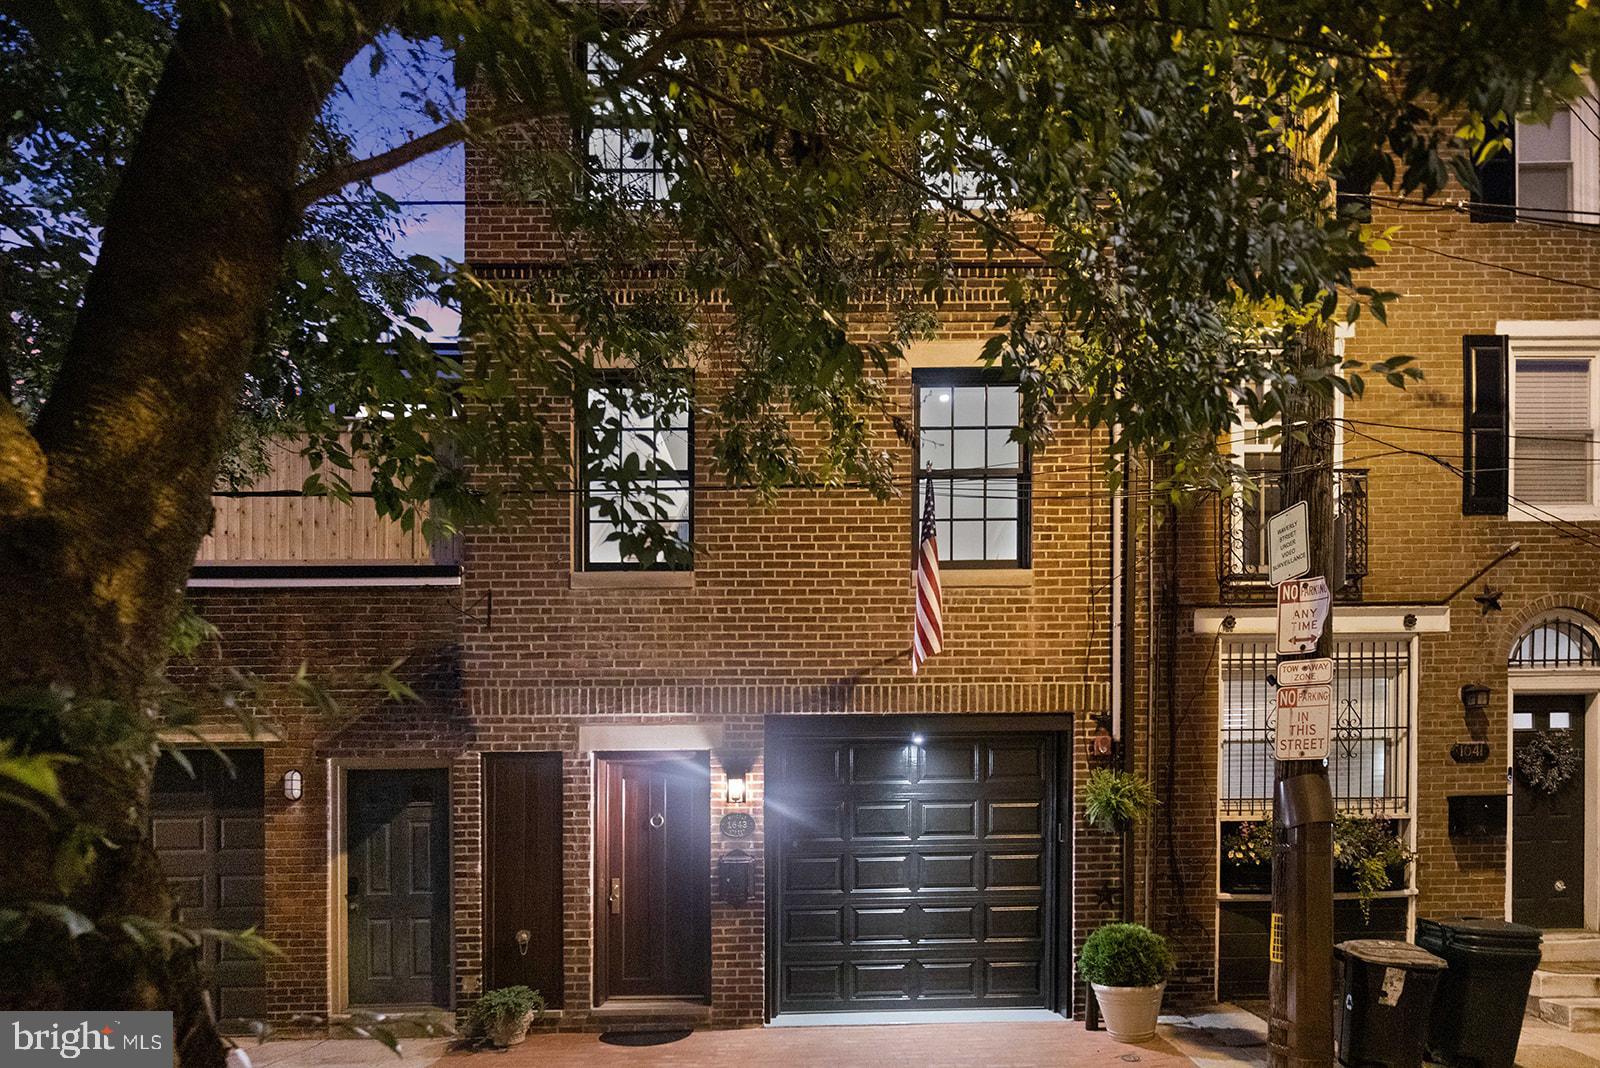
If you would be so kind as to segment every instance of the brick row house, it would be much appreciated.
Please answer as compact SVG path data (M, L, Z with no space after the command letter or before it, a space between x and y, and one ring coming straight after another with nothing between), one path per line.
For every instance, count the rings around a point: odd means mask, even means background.
M201 733L234 754L234 778L202 758L197 777L162 770L153 833L195 916L262 927L284 954L265 962L214 961L220 1013L277 1022L368 1009L464 1009L482 990L523 982L542 991L562 1029L677 1023L723 1027L856 1014L978 1010L1073 1015L1083 1000L1070 961L1090 930L1127 912L1175 938L1181 964L1171 994L1189 1002L1261 996L1267 958L1260 873L1224 859L1224 846L1269 809L1273 611L1264 577L1263 518L1274 509L1274 444L1249 428L1221 443L1264 483L1259 496L1210 496L1175 511L1137 487L1114 498L1099 475L1104 436L1069 428L1031 454L1008 439L1018 417L1015 385L983 372L979 352L1003 300L1004 273L975 244L958 264L960 296L889 381L889 397L917 434L914 446L883 433L906 492L886 503L858 490L786 490L764 503L718 478L692 413L641 415L620 378L582 405L620 421L622 444L672 459L657 483L690 550L681 568L633 566L588 487L534 497L445 548L281 492L300 483L293 461L255 496L219 499L219 522L191 581L196 606L222 633L179 677L231 666L285 679L302 664L349 679L402 658L421 703L386 702L353 685L337 720L287 701L266 710L274 738L250 738L221 723ZM1600 930L1595 761L1550 794L1507 775L1517 749L1560 733L1582 753L1600 752L1600 611L1595 420L1600 417L1600 245L1583 219L1600 217L1600 146L1576 113L1519 139L1522 156L1485 187L1508 206L1427 208L1374 196L1374 222L1404 227L1366 283L1402 292L1386 328L1364 321L1339 339L1351 359L1414 354L1427 378L1403 393L1377 384L1339 409L1338 484L1345 575L1337 576L1334 790L1342 810L1393 834L1418 857L1369 903L1340 892L1340 931L1406 935L1417 916L1469 912L1573 930ZM482 275L533 285L566 263L551 218L539 206L504 203L483 159L468 157L467 258ZM909 665L916 510L930 463L944 560L946 649L913 677ZM1163 805L1130 845L1084 824L1075 783L1110 760L1149 776ZM630 181L655 182L647 159L601 148ZM696 394L718 390L720 352L695 367Z

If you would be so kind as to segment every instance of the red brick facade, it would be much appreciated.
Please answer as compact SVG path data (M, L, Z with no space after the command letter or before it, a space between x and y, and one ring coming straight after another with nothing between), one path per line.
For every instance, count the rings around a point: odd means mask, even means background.
M337 935L330 926L337 768L382 761L434 762L450 769L454 1007L466 1006L483 986L483 752L561 752L564 805L564 1029L615 1023L593 1012L593 754L580 747L580 727L693 724L720 729L723 749L711 752L712 824L727 810L722 750L761 754L768 717L826 714L1071 715L1074 779L1087 770L1087 741L1111 700L1112 504L1099 476L1098 437L1067 430L1033 457L1032 568L946 585L946 650L914 678L909 674L911 506L850 491L784 491L772 505L720 485L702 448L697 456L693 575L579 574L574 563L575 502L563 492L527 500L495 526L464 537L461 587L206 591L198 606L224 633L216 660L283 679L304 661L323 673L372 671L405 654L425 696L423 705L372 704L368 691L350 691L356 716L335 726L287 704L269 710L286 736L267 748L267 933L286 954L269 964L270 1011L276 1020L340 1009ZM1386 328L1364 319L1344 351L1368 363L1398 353L1415 354L1427 380L1402 394L1379 383L1344 408L1343 463L1370 469L1368 606L1387 606L1398 638L1414 634L1404 617L1425 610L1516 540L1523 551L1483 581L1504 591L1503 612L1482 614L1467 589L1448 604L1448 631L1416 632L1416 702L1411 709L1418 914L1503 913L1506 895L1506 838L1452 839L1445 825L1450 794L1503 792L1508 755L1507 653L1524 627L1556 607L1600 616L1594 522L1572 528L1461 514L1460 476L1421 453L1460 463L1462 338L1507 320L1600 318L1596 294L1525 273L1591 281L1600 275L1600 243L1584 232L1527 225L1478 225L1444 211L1390 214L1406 236L1366 281L1403 292ZM1219 607L1214 500L1176 511L1137 490L1131 512L1138 534L1125 619L1135 668L1124 706L1135 766L1154 780L1163 809L1137 842L1127 886L1117 839L1086 829L1076 797L1071 807L1075 941L1133 901L1134 915L1175 938L1180 960L1174 998L1208 1000L1215 989L1218 929L1218 647L1226 631L1196 632L1196 611ZM754 896L742 908L713 903L710 1025L757 1025L767 1016L762 765L758 755L743 810L756 816ZM539 209L481 206L467 212L468 257L482 272L533 278L564 251ZM996 283L1004 272L973 259L959 301L941 311L941 360L966 342L973 358L1002 302ZM1465 720L1459 690L1467 682L1490 686L1494 696L1484 721ZM305 771L305 798L289 804L273 788L288 767ZM913 418L909 368L889 383L900 414ZM1488 741L1486 763L1456 763L1452 743ZM884 427L883 442L910 486L912 456ZM481 160L469 155L469 193L487 188Z

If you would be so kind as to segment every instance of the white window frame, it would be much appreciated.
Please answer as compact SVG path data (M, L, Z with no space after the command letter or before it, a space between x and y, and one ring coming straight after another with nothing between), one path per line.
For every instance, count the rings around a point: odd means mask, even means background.
M1573 114L1570 123L1568 213L1600 212L1600 140L1593 131L1600 131L1600 106L1591 85L1591 91L1564 108ZM1562 212L1523 207L1521 171L1524 164L1518 158L1516 182L1517 212L1547 212L1553 218L1567 218ZM1600 216L1576 215L1574 222L1600 222ZM1526 124L1517 121L1513 145L1519 140Z
M1600 320L1574 320L1570 321L1501 321L1496 324L1497 332L1508 337L1508 370L1506 388L1506 418L1509 454L1507 518L1515 522L1584 521L1600 520L1600 410ZM1516 363L1519 358L1583 359L1589 361L1590 420L1592 439L1590 466L1591 501L1586 504L1547 504L1536 501L1519 502L1516 482L1518 432L1515 418L1517 379Z

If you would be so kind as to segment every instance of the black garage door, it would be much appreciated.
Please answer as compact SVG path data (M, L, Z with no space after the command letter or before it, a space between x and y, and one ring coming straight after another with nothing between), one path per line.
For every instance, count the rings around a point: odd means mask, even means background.
M773 845L774 1005L775 1012L1054 1007L1054 874L1056 736L1030 733L963 734L899 730L885 736L768 738L772 779L766 811Z
M152 838L186 926L229 930L262 929L264 912L263 765L261 750L229 750L226 761L214 752L202 750L185 753L193 768L193 776L168 755L157 766L152 794ZM238 1021L263 1019L266 1011L264 967L261 961L207 939L203 949L203 962L215 1011L227 1030L239 1030Z

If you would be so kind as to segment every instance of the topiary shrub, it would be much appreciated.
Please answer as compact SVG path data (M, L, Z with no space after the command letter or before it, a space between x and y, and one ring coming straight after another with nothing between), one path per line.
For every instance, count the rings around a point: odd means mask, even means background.
M1169 978L1175 966L1175 959L1164 937L1139 924L1117 923L1100 927L1088 937L1078 959L1078 973L1086 982L1107 987L1155 987Z

